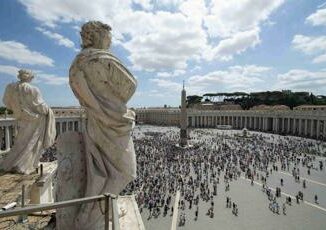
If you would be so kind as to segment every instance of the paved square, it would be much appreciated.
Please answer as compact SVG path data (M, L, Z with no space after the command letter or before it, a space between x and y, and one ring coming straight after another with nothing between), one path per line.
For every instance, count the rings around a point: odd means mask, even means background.
M138 179L127 187L126 192L134 191L137 195L138 204L142 212L142 216L146 229L170 229L172 221L172 208L176 191L181 191L177 222L179 225L180 216L185 216L185 224L177 229L205 229L209 230L220 229L325 229L326 223L326 168L319 170L319 160L325 165L325 158L309 155L305 153L316 151L324 153L323 143L319 143L313 140L253 132L249 132L250 137L239 137L243 132L234 130L226 131L211 129L196 129L191 131L190 142L195 147L185 150L174 147L178 142L179 129L172 127L137 126L134 131L135 147L137 155L138 171ZM279 214L274 213L268 208L271 202L261 186L265 183L261 180L261 176L266 177L266 186L271 189L275 201L279 206ZM232 208L226 208L226 197L230 197L238 209L238 216L232 214ZM286 210L284 216L282 207L287 196L292 196L292 205L285 204ZM303 192L303 202L297 205L295 197L299 191ZM296 182L292 174L294 167L301 180ZM281 188L281 197L275 198L275 187ZM247 177L249 169L254 176L253 184ZM206 214L213 205L213 214L212 218ZM230 191L224 191L228 182L230 187ZM195 219L195 213L198 206L198 220ZM217 195L213 195L215 183L217 190ZM315 203L315 195L318 195L318 204ZM281 163L287 166L281 171ZM306 188L303 188L303 180L306 180ZM278 170L271 170L274 166L278 166ZM195 202L198 195L199 199L197 206ZM310 169L310 175L308 175L308 165ZM284 186L281 186L281 178ZM164 209L168 211L164 215Z

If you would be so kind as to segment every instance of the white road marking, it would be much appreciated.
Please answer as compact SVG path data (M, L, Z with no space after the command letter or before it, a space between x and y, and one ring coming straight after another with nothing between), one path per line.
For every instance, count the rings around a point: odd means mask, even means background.
M310 203L312 202L304 201L304 203L310 206L318 209L322 211L326 212L326 209L316 204ZM295 199L295 196L288 194L284 192L281 192L283 195L291 197L293 199ZM239 178L249 181L251 181L251 180L246 178L242 176ZM258 181L253 181L256 184L260 186L262 186L262 183L256 182ZM275 191L277 190L273 188L268 186L268 188L269 188L274 191Z
M176 194L175 202L173 210L173 214L172 221L171 230L176 230L177 226L177 221L179 208L177 207L179 207L180 191L178 190Z
M306 178L300 176L300 179L305 179L305 180L310 182L313 183L326 187L326 184L316 181ZM280 171L279 172L279 173L293 177L293 175L292 174Z

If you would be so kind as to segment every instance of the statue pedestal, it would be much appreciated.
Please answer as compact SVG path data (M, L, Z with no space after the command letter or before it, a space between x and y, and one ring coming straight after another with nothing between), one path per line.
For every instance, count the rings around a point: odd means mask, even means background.
M131 196L121 196L119 197L117 202L118 206L118 209L122 208L127 211L126 215L120 218L119 217L120 229L123 230L131 229L136 230L145 230L145 228L139 211L138 206L134 197L134 195L129 195Z
M51 163L49 162L46 162L42 163L43 167L43 175L32 185L30 193L30 203L33 204L53 203L54 202L53 191L53 182L55 174L57 167L57 163L55 162Z
M84 193L85 189L87 176L86 171L86 163L83 138L82 134L77 132L66 132L59 136L57 143L58 168L56 186L56 193L55 197L57 202L70 200L84 197ZM144 226L139 212L137 204L135 201L134 196L119 196L117 200L118 211L121 208L127 211L126 215L122 216L119 220L120 229L136 229L144 230ZM76 224L80 227L75 220L79 217L81 205L74 206L60 209L58 209L56 213L56 230L77 229ZM94 206L94 208L88 210L91 215L94 211L99 214L88 219L88 224L92 230L103 229L104 223L104 215L100 212L101 206Z

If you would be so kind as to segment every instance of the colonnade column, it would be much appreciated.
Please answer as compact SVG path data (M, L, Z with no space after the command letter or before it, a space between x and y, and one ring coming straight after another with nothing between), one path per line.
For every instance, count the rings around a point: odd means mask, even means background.
M326 135L326 120L323 120L323 138L325 141Z
M63 122L59 122L59 131L61 135L63 132Z
M304 131L304 135L307 136L308 134L308 121L309 120L305 119L305 124Z
M291 128L290 125L290 118L287 118L287 128L286 133L290 133Z
M317 131L316 134L316 138L319 139L320 133L320 120L317 120L317 124L316 131Z
M279 118L275 118L275 130L273 130L277 133L279 133Z
M294 117L293 122L292 134L295 134L296 130L296 123L297 119L295 118Z
M310 123L310 137L313 137L313 130L314 124L314 120L312 119Z
M10 150L10 135L9 126L5 126L5 143L6 149L5 149L6 151Z

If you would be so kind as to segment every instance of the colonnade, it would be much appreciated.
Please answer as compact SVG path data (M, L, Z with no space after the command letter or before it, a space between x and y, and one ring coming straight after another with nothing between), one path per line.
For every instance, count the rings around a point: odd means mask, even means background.
M263 132L267 132L307 137L318 139L326 139L326 113L321 114L311 113L312 111L299 112L297 111L270 112L244 111L239 112L235 111L234 112L208 111L193 111L188 113L188 127L197 128L215 128L219 125L228 125L235 129L241 129L246 128L249 130L254 130Z
M59 117L61 118L56 118L56 134L57 136L67 131L80 131L81 127L81 122L80 118L65 118Z
M230 125L234 129L241 129L245 128L251 130L289 135L299 136L317 139L326 140L326 111L321 111L281 110L275 110L271 111L265 110L205 110L187 109L187 125L191 128L215 128L219 125ZM180 117L180 109L160 108L162 109L136 109L137 121L141 123L156 125L170 125L172 126L179 125Z

